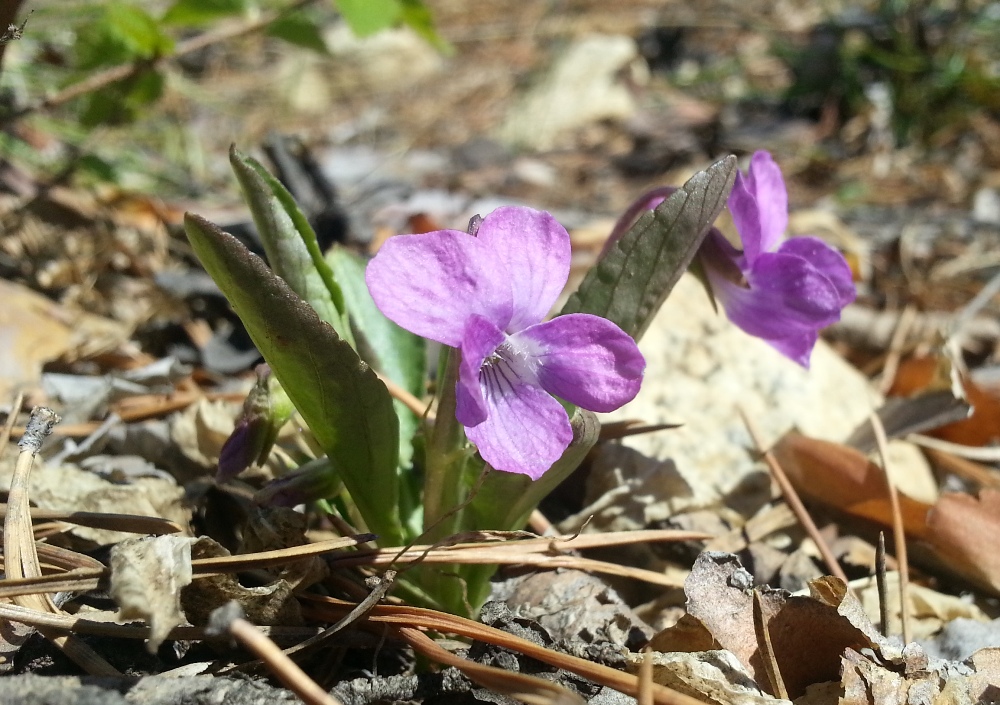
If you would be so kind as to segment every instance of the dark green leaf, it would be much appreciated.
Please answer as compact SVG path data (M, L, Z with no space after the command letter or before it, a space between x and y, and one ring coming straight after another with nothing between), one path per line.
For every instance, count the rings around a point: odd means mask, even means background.
M581 312L602 316L614 322L638 341L670 292L692 261L707 232L725 205L735 178L737 158L730 156L699 172L653 211L645 213L635 224L601 259L588 273L578 291L569 298L560 314Z
M331 326L320 320L314 309L269 269L261 259L248 251L238 240L197 215L185 215L185 229L196 255L230 302L271 369L333 463L369 528L379 534L382 545L399 545L404 536L399 522L397 480L398 424L387 389L347 342L339 338Z
M140 7L120 2L112 2L103 7L101 14L92 25L83 29L79 34L75 49L77 58L77 67L86 70L102 66L115 65L138 59L148 59L169 53L173 48L173 40L161 30L157 21Z
M354 34L360 37L368 36L382 30L393 26L401 17L401 6L399 0L333 0L336 6Z
M247 8L247 0L177 0L163 15L162 22L166 24L184 26L199 26L207 24L222 18L243 14Z
M320 25L306 13L300 11L280 17L270 24L267 30L269 35L279 38L292 44L325 54L330 53L322 34Z
M339 336L353 345L353 338L347 317L343 296L328 263L324 260L314 231L286 188L256 160L241 153L233 146L230 150L230 160L261 238L271 267L302 298L311 304L322 319L333 326Z
M164 78L161 72L150 69L88 95L84 98L82 111L79 119L82 126L89 127L104 124L120 125L134 121L142 109L154 102L161 96L164 86Z
M342 290L358 341L358 349L364 359L386 377L418 398L423 395L426 365L425 343L423 339L401 328L384 316L374 303L365 282L365 262L361 257L341 247L334 247L327 255L327 259ZM400 466L407 468L413 455L412 439L419 427L420 419L401 402L394 401L400 424Z

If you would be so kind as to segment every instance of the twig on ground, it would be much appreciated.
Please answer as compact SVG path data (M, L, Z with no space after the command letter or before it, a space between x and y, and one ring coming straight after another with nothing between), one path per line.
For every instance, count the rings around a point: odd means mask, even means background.
M885 535L883 531L879 531L878 543L876 548L875 569L876 584L879 601L880 625L880 631L883 636L888 636L889 624L888 589L886 571L886 558Z
M897 491L891 477L888 450L888 443L883 426L877 414L873 413L870 417L885 478L892 516L893 539L898 567L901 609L900 608L902 637L905 645L910 643L908 591L909 576L908 571L908 559L905 532Z
M846 575L840 566L826 541L822 536L794 488L774 456L769 450L764 450L762 440L758 430L744 409L740 408L740 412L749 433L758 450L762 452L765 461L787 502L810 537L815 543L831 574L841 580L846 584L849 582Z
M762 657L762 661L774 695L784 700L789 700L789 696L778 666L770 636L763 614L763 607L759 591L756 588L753 592L752 611L753 620L758 649Z
M213 612L211 618L211 630L218 634L228 633L263 661L276 678L297 695L308 705L343 705L340 701L325 691L303 671L272 641L258 628L242 616L242 610L234 600Z

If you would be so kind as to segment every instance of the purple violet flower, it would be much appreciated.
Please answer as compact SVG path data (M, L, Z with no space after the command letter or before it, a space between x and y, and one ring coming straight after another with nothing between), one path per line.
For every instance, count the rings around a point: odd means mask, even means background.
M542 323L568 279L571 254L569 234L549 213L521 207L501 207L472 227L473 235L452 229L390 238L367 267L366 280L373 299L386 317L413 333L460 350L462 356L456 388L456 415L485 461L498 470L525 474L536 480L560 457L573 438L567 413L553 395L590 411L610 412L634 398L641 384L645 362L634 340L609 320L587 314L570 314Z
M818 338L818 330L839 320L841 311L856 295L849 266L838 251L816 237L797 237L785 240L784 235L788 223L787 192L780 170L767 151L753 153L748 174L738 173L727 203L743 245L740 253L715 229L711 230L698 253L715 296L732 322L747 333L761 338L794 361L808 368L811 352Z

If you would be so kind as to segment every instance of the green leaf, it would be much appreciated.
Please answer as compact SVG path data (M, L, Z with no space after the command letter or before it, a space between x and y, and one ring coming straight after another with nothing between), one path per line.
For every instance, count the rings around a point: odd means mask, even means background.
M185 214L185 230L197 256L227 298L271 369L341 476L352 499L371 530L379 534L381 545L400 545L404 537L399 518L397 480L398 424L387 389L347 342L338 337L333 328L319 319L314 309L302 299L258 257L249 252L238 240L197 215Z
M426 363L425 343L423 339L403 329L385 317L375 304L365 282L365 263L363 258L339 246L328 251L327 259L343 292L349 314L357 335L358 349L363 359L385 376L418 398L424 394ZM411 462L413 451L412 440L420 425L420 418L397 400L393 400L400 423L400 467L407 468Z
M323 37L321 28L317 21L306 13L300 11L281 16L270 24L267 30L267 34L281 39L294 45L309 49L324 54L329 54L329 50Z
M339 337L354 345L342 292L336 282L329 264L324 260L314 231L286 188L256 160L241 153L233 146L230 150L230 161L249 207L272 269L302 298L311 304L321 318L332 326Z
M204 25L223 18L243 14L247 9L247 0L177 0L166 12L161 19L164 24L192 27Z
M422 0L400 0L402 9L401 16L402 22L414 30L417 34L443 54L450 55L454 53L454 48L443 38L436 31L431 13Z
M91 127L101 124L121 125L134 121L143 108L155 102L162 94L165 82L163 74L158 71L148 70L84 97L79 121L83 127Z
M670 292L694 258L703 239L725 205L736 175L736 157L729 156L696 174L654 210L643 214L634 225L601 259L587 274L578 291L571 296L560 314L583 312L604 317L614 322L635 339L639 339Z
M140 7L120 2L112 2L103 7L100 15L92 25L80 31L75 48L78 69L88 70L102 66L116 65L137 59L148 59L169 53L174 47L173 40L161 30L158 22Z
M393 26L400 20L402 9L399 0L334 0L335 5L354 34L360 37L369 36L379 31Z

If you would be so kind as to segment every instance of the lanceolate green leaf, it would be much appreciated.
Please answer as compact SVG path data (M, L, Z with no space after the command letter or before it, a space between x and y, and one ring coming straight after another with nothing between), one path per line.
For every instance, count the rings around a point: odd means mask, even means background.
M578 291L569 298L560 314L583 312L602 316L616 323L634 338L639 339L670 292L694 258L703 239L725 205L736 175L736 158L730 155L695 175L654 210L644 214L635 224L602 258L588 273Z
M387 389L349 344L339 337L331 326L320 320L313 308L268 268L262 260L248 251L238 240L197 215L185 215L186 233L200 261L226 296L276 377L336 467L362 516L383 545L400 545L404 536L399 522L397 481L398 423Z
M322 320L330 324L341 338L354 345L342 293L327 262L323 259L315 233L288 190L256 160L231 147L230 160L260 235L270 264L275 273L287 282L293 291L312 305Z
M426 366L425 344L423 339L403 329L385 317L374 303L364 279L365 263L361 257L341 247L334 247L326 255L343 293L358 340L358 348L360 355L382 374L418 398L423 396ZM412 439L419 426L420 419L398 400L393 400L400 422L400 465L407 468L412 458Z

